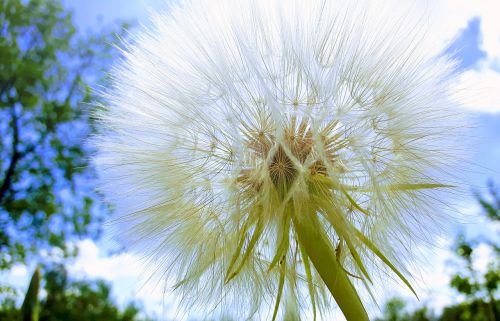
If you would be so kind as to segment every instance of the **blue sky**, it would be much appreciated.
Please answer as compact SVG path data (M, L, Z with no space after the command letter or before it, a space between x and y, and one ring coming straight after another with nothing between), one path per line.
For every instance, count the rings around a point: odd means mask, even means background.
M434 18L435 31L443 41L453 40L448 50L460 61L459 72L459 84L467 88L470 95L466 108L474 117L474 128L472 134L475 142L474 153L471 157L472 166L467 178L470 189L483 190L488 179L492 179L500 185L500 26L494 13L500 11L500 2L496 0L480 0L476 1L458 0L437 0L435 5L428 9ZM142 300L149 312L168 317L174 317L175 298L162 295L162 289L150 284L144 284L139 281L143 268L136 257L125 253L107 256L108 241L96 242L85 240L80 243L81 256L71 265L70 272L82 277L100 277L112 282L114 296L122 303L134 298ZM79 30L98 29L103 26L122 20L147 24L148 8L162 9L162 0L64 0L63 3L74 12L74 19ZM432 298L431 305L438 307L453 301L447 289L448 279L442 280L447 274L446 258L451 256L444 243L443 248L437 250L443 258L433 263L439 266L433 281L435 288L430 288L425 291L423 302L428 302ZM17 267L11 276L14 283L23 284L29 269ZM474 199L465 199L458 206L467 214L473 214L476 209ZM467 228L473 234L484 228L480 225L471 225ZM478 258L479 264L488 259L486 251L483 257Z
M80 30L95 29L100 25L104 25L123 20L141 23L147 23L148 10L162 8L162 0L62 0L66 7L72 9L74 13L74 21Z

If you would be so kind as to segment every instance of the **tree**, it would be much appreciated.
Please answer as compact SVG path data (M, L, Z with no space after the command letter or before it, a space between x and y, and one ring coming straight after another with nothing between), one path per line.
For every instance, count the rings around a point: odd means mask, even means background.
M406 306L405 302L397 298L395 298L388 301L385 306L383 313L383 318L376 319L376 321L437 321L436 317L432 316L428 310L428 309L424 307L416 311L411 313L406 310Z
M103 321L131 321L138 320L139 309L133 304L130 304L122 311L112 303L110 296L110 288L104 281L71 281L68 277L66 272L63 266L59 266L46 274L46 284L45 288L48 293L46 299L41 302L40 317L40 321L57 321L61 320L84 321L88 320Z
M466 298L464 302L454 307L449 307L444 310L443 315L443 320L478 321L491 321L500 320L500 302L497 298L499 293L500 283L500 244L489 236L481 239L472 240L468 240L461 234L456 243L455 252L461 259L464 264L465 269L454 275L451 280L451 286L459 293L463 294ZM498 224L500 221L500 197L494 184L491 181L488 185L489 194L485 197L476 193L476 197L482 208L483 213L488 217L492 224ZM481 243L485 244L491 248L497 257L488 264L488 268L485 273L481 273L474 268L473 263L473 253Z
M52 321L133 321L146 320L139 316L139 309L135 304L131 303L122 309L116 306L111 299L109 286L104 282L99 280L95 281L74 281L69 278L66 271L62 265L58 265L53 267L46 272L44 276L46 296L37 303L39 306L39 319L26 319L23 315L26 310L16 308L14 301L10 300L4 301L2 306L0 306L0 320L12 321L25 320ZM25 302L29 301L31 305L35 305L34 301L38 301L33 295L32 291L28 290L26 295ZM35 272L34 277L38 274Z
M90 131L86 109L82 104L91 100L88 84L96 85L103 77L104 71L113 55L113 32L103 30L100 36L78 34L72 24L71 16L57 0L0 0L0 270L7 268L18 262L24 262L31 253L37 255L43 250L48 253L71 254L74 249L68 246L70 240L86 235L97 236L102 211L97 211L93 202L95 194L91 185L92 173L87 166L88 148L84 147L83 141Z

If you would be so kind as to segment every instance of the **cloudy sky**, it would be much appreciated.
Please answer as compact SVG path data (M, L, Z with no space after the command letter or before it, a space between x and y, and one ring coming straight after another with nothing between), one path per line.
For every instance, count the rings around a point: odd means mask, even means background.
M449 50L460 62L460 75L456 84L460 89L460 99L465 102L464 108L475 115L473 135L476 142L476 149L471 161L475 166L467 178L470 189L481 190L490 178L500 184L500 20L497 15L500 10L500 0L436 0L432 1L416 0L423 6L430 17L430 29L438 41L451 42ZM174 299L167 294L163 294L163 288L144 283L144 268L140 262L140 258L124 253L109 255L110 242L105 240L96 243L90 240L84 240L80 242L80 255L69 267L71 274L77 277L103 278L112 283L114 296L121 304L132 299L141 300L150 314L155 314L163 319L177 318ZM65 5L74 11L76 25L81 29L96 29L100 26L110 24L117 20L136 21L140 24L148 24L148 10L162 9L162 0L64 0ZM420 284L422 302L438 309L444 305L460 300L448 288L449 280L447 276L453 269L452 255L449 251L450 240L442 240L434 250L434 254L427 264L426 270L431 271ZM456 206L470 218L464 232L475 234L480 231L492 234L498 233L498 229L486 225L477 215L478 209L473 199L464 199ZM14 269L9 276L10 281L22 288L27 285L29 269L19 266ZM477 250L476 265L483 270L490 254L485 246ZM410 298L407 292L399 292L402 296ZM385 293L389 298L393 293Z

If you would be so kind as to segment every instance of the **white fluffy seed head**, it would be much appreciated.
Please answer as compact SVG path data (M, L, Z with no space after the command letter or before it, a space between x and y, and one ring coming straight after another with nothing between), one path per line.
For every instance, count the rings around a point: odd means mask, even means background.
M270 319L276 307L278 315L299 315L316 309L325 314L330 310L329 287L307 245L302 244L297 225L312 214L345 274L356 287L368 285L368 276L376 283L394 272L376 251L406 276L407 264L412 262L412 247L432 238L443 218L441 192L454 174L454 163L462 148L456 142L464 125L448 95L453 65L442 53L443 47L431 41L428 32L408 14L395 14L371 1L358 1L354 4L322 0L198 0L171 7L167 13L153 14L152 26L137 33L124 52L124 58L112 72L113 84L106 95L107 105L96 113L100 123L95 161L101 177L101 188L108 201L116 207L117 234L127 247L141 252L189 307L197 306L208 312L213 307L261 320ZM359 231L370 243L357 236Z

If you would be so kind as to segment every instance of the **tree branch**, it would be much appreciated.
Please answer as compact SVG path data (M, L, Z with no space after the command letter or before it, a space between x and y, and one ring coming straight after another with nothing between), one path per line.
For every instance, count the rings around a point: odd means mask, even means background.
M12 185L12 179L15 173L16 167L22 155L19 151L19 126L18 122L19 120L13 105L11 108L11 113L12 135L13 137L11 146L12 150L12 155L9 166L6 171L0 187L0 204L2 204L4 199L6 196Z

